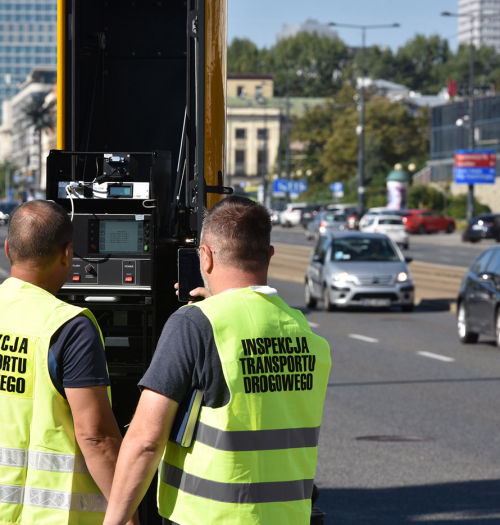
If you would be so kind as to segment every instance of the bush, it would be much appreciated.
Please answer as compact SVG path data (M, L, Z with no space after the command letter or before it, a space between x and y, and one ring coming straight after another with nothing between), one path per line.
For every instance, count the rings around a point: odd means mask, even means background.
M460 219L461 218L465 218L467 214L467 194L455 196L450 196L448 200L448 214L452 217ZM489 206L480 203L474 198L474 215L491 212Z

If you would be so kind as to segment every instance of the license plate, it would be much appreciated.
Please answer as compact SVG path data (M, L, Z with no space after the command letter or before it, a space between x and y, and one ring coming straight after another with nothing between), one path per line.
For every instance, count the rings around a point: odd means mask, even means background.
M390 306L391 302L390 299L385 299L382 298L378 299L366 299L362 300L362 304L365 306L380 307Z

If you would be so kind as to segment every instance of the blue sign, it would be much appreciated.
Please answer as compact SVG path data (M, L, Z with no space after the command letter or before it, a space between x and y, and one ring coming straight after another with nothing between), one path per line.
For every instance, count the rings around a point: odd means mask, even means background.
M480 183L492 184L495 182L497 161L496 156L496 152L492 150L458 150L455 152L454 173L454 179L455 183L473 184Z
M289 193L294 194L305 193L307 190L307 181L295 181L293 180L289 181L286 179L278 178L273 181L273 193Z
M335 196L342 197L344 194L344 186L343 182L335 182L331 184L330 185L330 189L333 193Z
M496 168L474 167L454 167L454 182L457 183L474 184L478 183L489 184L494 184L496 176Z

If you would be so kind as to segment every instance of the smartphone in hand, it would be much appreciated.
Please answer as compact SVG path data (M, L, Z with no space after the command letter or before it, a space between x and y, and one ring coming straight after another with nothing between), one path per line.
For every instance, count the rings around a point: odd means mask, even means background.
M178 300L181 302L186 302L200 300L204 297L194 297L189 295L189 292L195 288L204 286L200 270L200 263L196 248L178 248Z

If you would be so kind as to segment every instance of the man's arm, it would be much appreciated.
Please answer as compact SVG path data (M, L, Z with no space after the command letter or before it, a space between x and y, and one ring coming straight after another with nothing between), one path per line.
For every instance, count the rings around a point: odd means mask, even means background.
M122 438L110 405L106 385L80 388L64 388L72 413L76 438L85 459L88 470L106 498L109 499L115 466Z
M170 398L149 389L144 389L141 395L136 412L124 439L119 456L105 520L103 525L123 525L130 519L146 492L157 468L165 447L178 406L177 402Z

